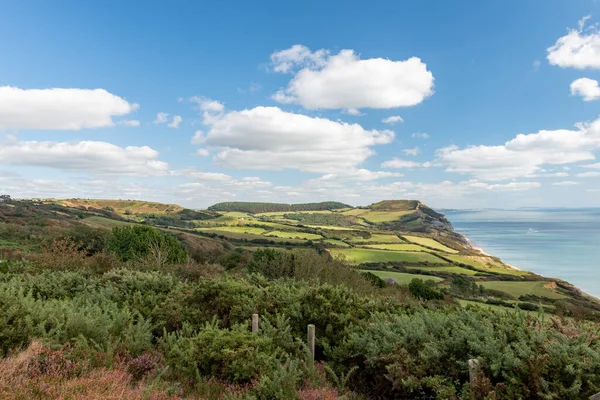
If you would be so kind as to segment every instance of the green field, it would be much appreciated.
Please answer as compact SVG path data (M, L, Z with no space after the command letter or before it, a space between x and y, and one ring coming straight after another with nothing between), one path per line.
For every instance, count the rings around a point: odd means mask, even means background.
M133 223L122 221L116 220L98 216L94 216L83 219L84 223L95 228L106 228L111 229L118 226L123 226L130 225Z
M233 212L221 212L220 214L225 216L239 218L251 218L251 216L249 214L241 212L231 211Z
M422 252L406 252L382 250L358 248L351 248L347 249L327 249L333 257L340 255L345 257L350 262L354 264L359 264L367 262L386 262L399 261L418 264L419 263L427 262L434 263L445 263L447 262L431 254Z
M300 232L275 231L273 231L265 234L265 236L271 237L272 236L283 238L297 238L309 240L318 240L322 239L322 235Z
M343 227L339 226L334 226L316 225L304 225L311 228L329 230L356 230L356 228ZM299 221L293 221L297 223Z
M250 226L216 226L218 227L206 228L197 228L197 230L202 231L213 231L217 230L219 231L237 233L245 233L259 235L263 234L266 230L262 228Z
M488 281L480 283L486 288L501 291L509 294L517 298L523 295L532 295L549 298L550 299L562 299L568 297L560 293L544 286L550 284L550 282L544 281L520 281L516 282L512 281Z
M450 248L440 243L433 239L415 236L403 235L404 238L409 241L415 243L432 248L448 253L454 254L459 252L458 251Z
M430 249L425 248L421 246L414 244L401 243L397 244L370 244L364 245L361 247L376 249L384 250L401 251L430 251Z
M370 272L378 276L383 279L389 278L393 278L398 284L408 284L413 279L421 279L425 281L430 280L437 282L444 280L438 277L426 275L417 274L403 273L388 271L361 270L364 272Z
M404 215L409 214L415 212L411 210L409 211L369 211L366 213L360 215L360 217L370 222L375 223L391 222L397 220Z
M340 240L330 239L325 239L324 242L334 245L342 247L350 247L350 245Z
M435 272L443 272L456 274L460 274L472 276L479 272L456 266L441 266L439 267L406 267L412 270L419 270Z
M483 272L487 272L511 275L520 276L529 275L531 272L515 269L496 262L492 259L488 257L469 256L453 255L447 255L445 257L459 263L469 265L482 271Z
M351 239L351 242L356 243L404 243L398 236L389 234L373 234L368 238L362 238L358 237Z

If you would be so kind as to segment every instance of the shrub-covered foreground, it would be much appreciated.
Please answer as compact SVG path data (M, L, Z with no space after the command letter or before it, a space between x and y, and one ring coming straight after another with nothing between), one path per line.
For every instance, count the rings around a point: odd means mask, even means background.
M0 363L0 398L111 398L134 398L283 399L391 398L580 399L600 391L600 347L598 324L545 318L530 313L461 308L448 301L433 300L421 301L409 296L408 287L380 287L342 263L304 252L286 256L259 252L246 268L235 267L226 273L216 265L153 263L148 267L142 260L124 262L103 253L93 254L67 246L73 257L53 257L51 249L38 260L0 263L0 353L4 358ZM304 343L307 324L316 324L317 350L314 364ZM478 358L483 368L475 388L469 385L467 359ZM261 314L259 333L250 333L251 314ZM277 274L275 263L282 263L282 272Z

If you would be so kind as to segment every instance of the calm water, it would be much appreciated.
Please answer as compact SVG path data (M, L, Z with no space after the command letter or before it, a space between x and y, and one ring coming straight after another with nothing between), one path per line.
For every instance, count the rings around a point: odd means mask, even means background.
M466 236L477 246L482 248L487 252L518 268L532 271L541 275L563 279L575 285L588 293L600 297L600 209L535 209L533 210L520 210L442 211L451 222L456 230Z

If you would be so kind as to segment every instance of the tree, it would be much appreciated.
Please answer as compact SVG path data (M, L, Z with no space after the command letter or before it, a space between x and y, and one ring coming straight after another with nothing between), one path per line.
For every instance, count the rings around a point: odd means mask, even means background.
M415 297L425 300L438 300L443 298L442 294L434 289L430 287L421 279L416 278L411 280L409 284L409 290L411 294Z

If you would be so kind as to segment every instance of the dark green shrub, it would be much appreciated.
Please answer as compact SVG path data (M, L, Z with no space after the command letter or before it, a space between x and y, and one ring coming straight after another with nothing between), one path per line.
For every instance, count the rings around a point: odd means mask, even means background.
M412 279L408 286L409 286L409 290L411 295L420 299L425 300L438 300L443 298L443 295L441 293L430 287L421 279L414 278L416 279Z
M286 277L292 277L294 274L294 263L295 259L294 254L291 253L267 248L254 251L252 259L248 263L248 272L253 273L259 273L269 279L274 279Z
M108 236L106 242L106 247L108 251L116 255L124 261L136 260L151 255L156 255L164 258L167 263L184 263L187 257L185 252L177 239L173 236L169 234L161 232L149 226L137 225L132 226L115 227Z
M376 287L382 288L386 286L386 282L383 279L376 275L372 273L367 271L368 272L362 272L362 275L366 278Z

